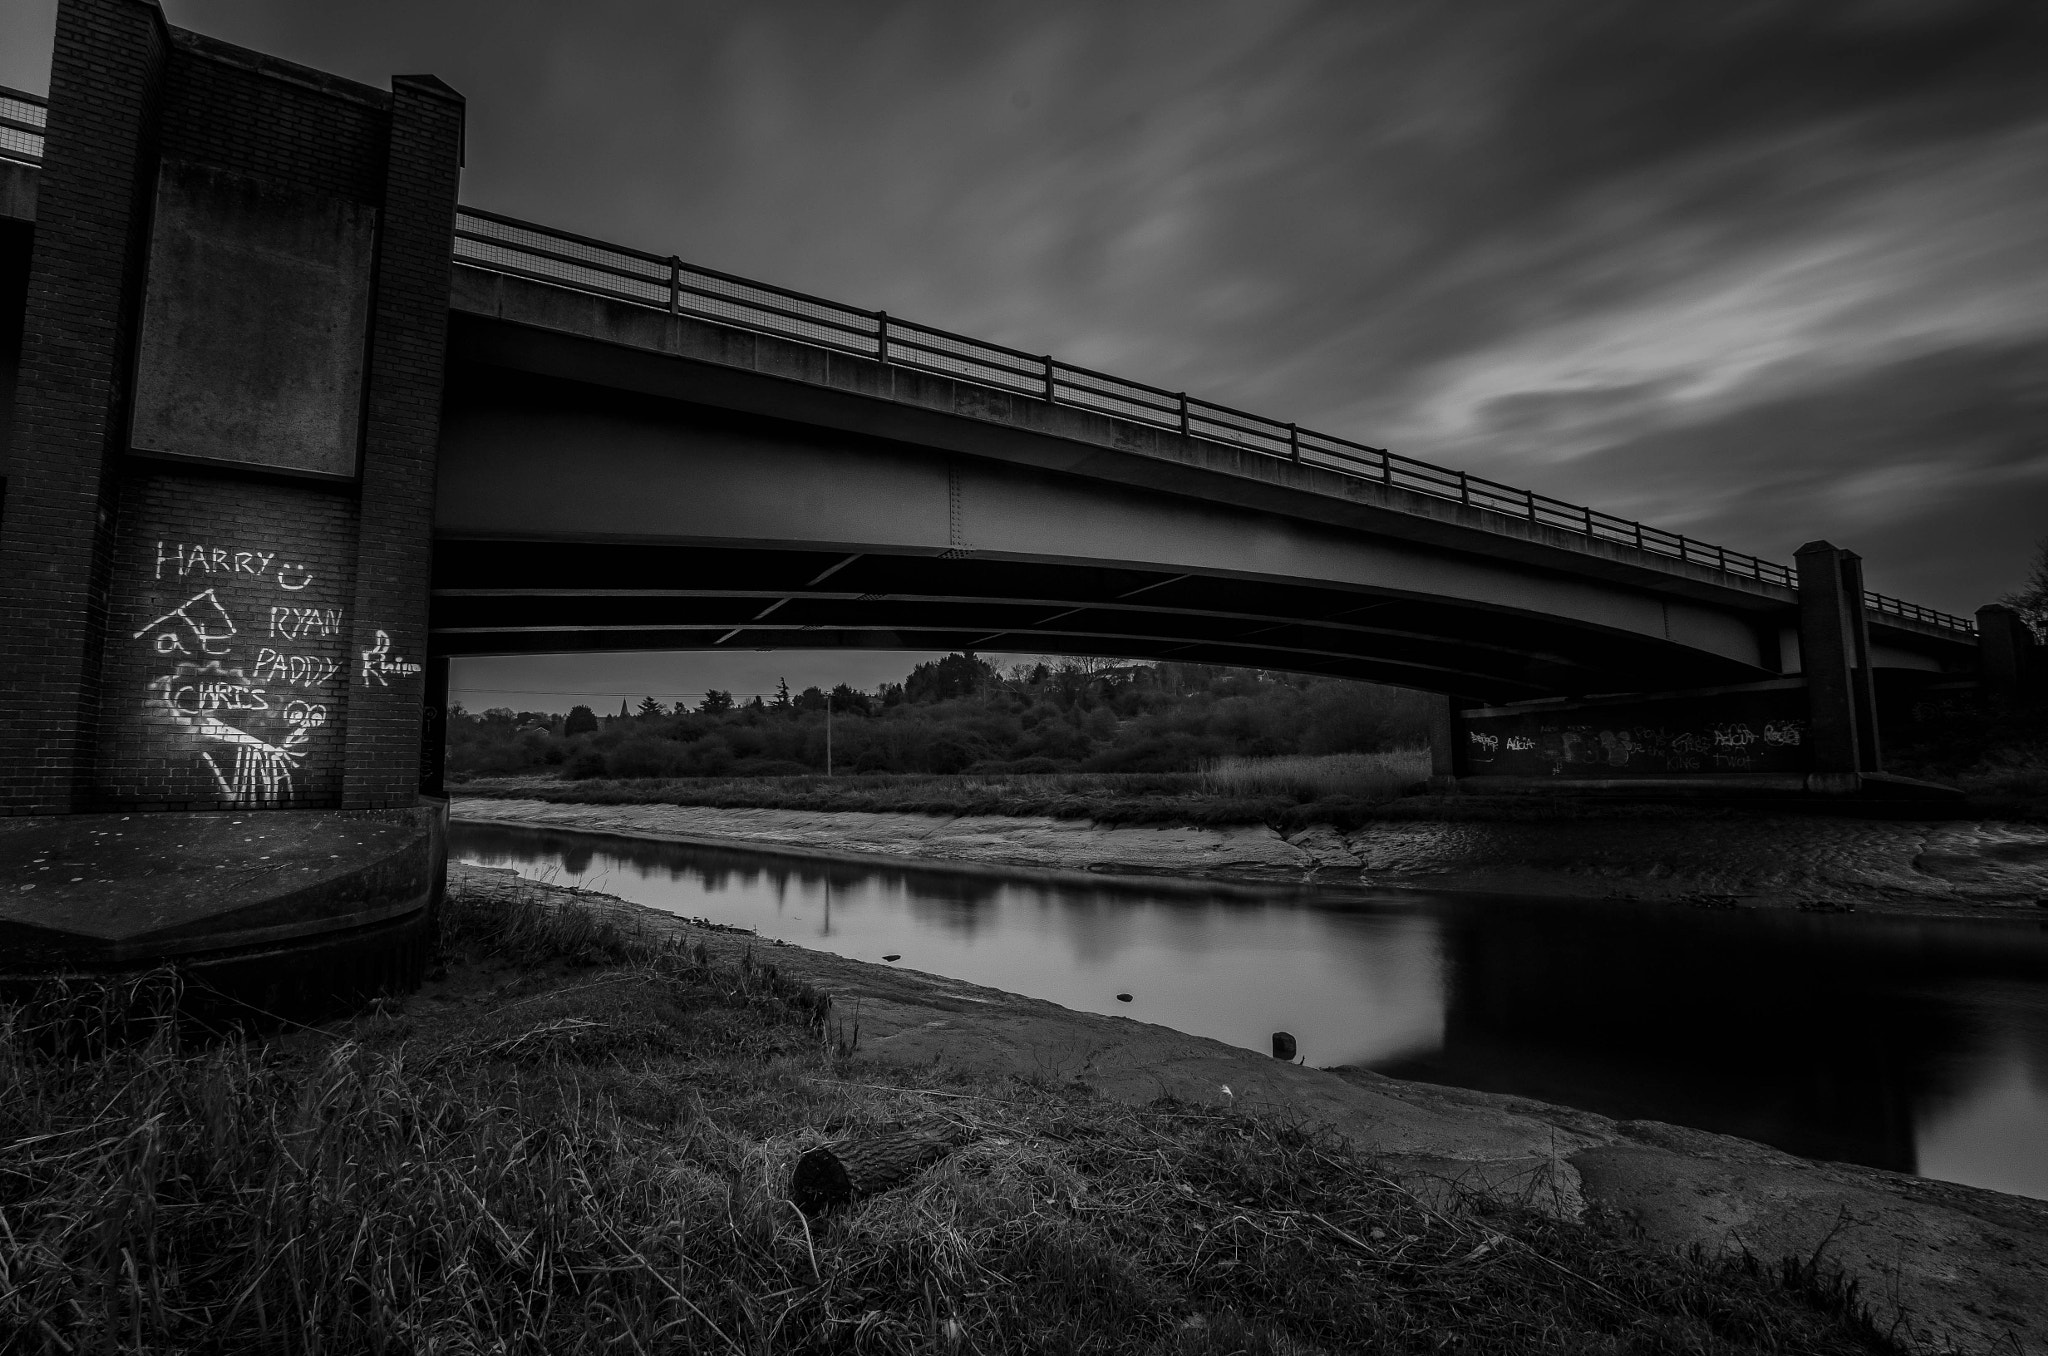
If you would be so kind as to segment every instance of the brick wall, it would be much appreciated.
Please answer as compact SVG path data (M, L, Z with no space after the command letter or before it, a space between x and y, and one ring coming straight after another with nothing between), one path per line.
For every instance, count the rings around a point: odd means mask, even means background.
M180 30L173 30L175 57L170 66L163 93L162 134L167 154L317 193L376 205L383 195L390 94Z
M451 265L450 245L464 114L462 99L433 77L395 77L376 295L361 490L362 525L356 575L355 623L358 652L384 651L400 664L371 680L360 670L351 703L344 805L365 808L414 804L419 785L432 525Z
M83 788L98 700L96 671L105 614L115 473L125 428L124 387L148 196L153 177L155 110L169 39L156 6L134 0L96 0L60 6L52 64L50 116L24 319L21 372L8 448L8 492L0 525L0 659L7 673L10 708L0 726L0 807L17 814L73 809Z
M275 483L139 461L123 479L114 559L110 634L100 684L103 695L92 802L96 808L171 809L327 808L340 805L347 694L352 672L348 615L353 595L356 517L354 497L323 485Z

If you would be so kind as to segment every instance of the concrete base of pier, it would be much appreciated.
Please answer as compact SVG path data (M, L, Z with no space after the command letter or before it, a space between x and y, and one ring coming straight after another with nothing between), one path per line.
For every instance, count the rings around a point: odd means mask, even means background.
M58 977L104 977L169 965L178 968L193 1010L242 1017L303 1020L418 984L446 874L446 804L435 802L405 810L92 814L0 819L0 994L24 992Z

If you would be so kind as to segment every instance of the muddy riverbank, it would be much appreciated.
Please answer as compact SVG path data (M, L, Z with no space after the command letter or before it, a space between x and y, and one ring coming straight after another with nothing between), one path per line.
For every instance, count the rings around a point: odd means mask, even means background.
M470 894L573 899L648 934L675 934L730 959L745 951L831 996L834 1021L858 1030L858 1052L884 1084L896 1069L935 1067L983 1077L1012 1075L1085 1087L1100 1096L1141 1104L1166 1094L1201 1105L1260 1108L1329 1125L1418 1189L1450 1181L1572 1216L1594 1209L1621 1212L1660 1246L1747 1251L1762 1259L1820 1254L1858 1280L1864 1298L1920 1350L2005 1350L2048 1354L2048 1203L1875 1169L1809 1161L1744 1140L1648 1121L1624 1121L1526 1099L1408 1082L1357 1070L1307 1068L1130 1018L1092 1014L931 974L855 960L700 925L603 895L532 883L504 871L456 865L453 883Z
M1348 883L1377 888L1822 910L1842 909L2048 922L2048 824L2021 822L1717 814L1706 818L1659 808L1580 820L1380 820L1346 832L1322 825L1291 833L1269 826L1100 826L1084 820L1015 816L960 816L687 806L559 804L534 800L456 797L453 815L476 822L519 824L808 855L909 859L1014 872L1161 875Z

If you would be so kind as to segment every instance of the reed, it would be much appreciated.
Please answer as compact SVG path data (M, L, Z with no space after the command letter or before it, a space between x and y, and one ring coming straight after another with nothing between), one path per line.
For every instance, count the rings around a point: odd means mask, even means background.
M620 913L539 892L502 902L451 897L447 986L328 1029L200 1042L178 1026L176 975L58 991L0 1014L0 1348L11 1352L1181 1352L1890 1352L1849 1288L1824 1270L1652 1253L1604 1221L1575 1222L1450 1187L1421 1196L1330 1135L1282 1118L1164 1103L1135 1109L1042 1081L969 1082L867 1067L824 998L745 953L730 961L630 927ZM908 1186L808 1220L786 1198L791 1164L818 1142L908 1128L941 1131L964 1145Z

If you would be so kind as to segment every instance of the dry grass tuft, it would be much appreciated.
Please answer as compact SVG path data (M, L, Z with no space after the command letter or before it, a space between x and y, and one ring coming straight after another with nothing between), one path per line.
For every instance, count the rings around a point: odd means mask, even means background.
M190 1044L177 1028L174 975L96 992L76 990L0 1014L0 1349L28 1352L1086 1351L1179 1353L1452 1350L1477 1353L1881 1352L1893 1349L1859 1317L1853 1292L1807 1269L1663 1257L1602 1223L1576 1224L1452 1191L1422 1201L1343 1144L1299 1124L1166 1103L1135 1109L1048 1084L947 1082L863 1069L823 997L745 955L734 963L635 932L601 911L521 899L490 904L453 896L447 985L334 1030ZM965 1145L908 1186L808 1222L785 1199L790 1165L815 1143L901 1129L948 1131Z

